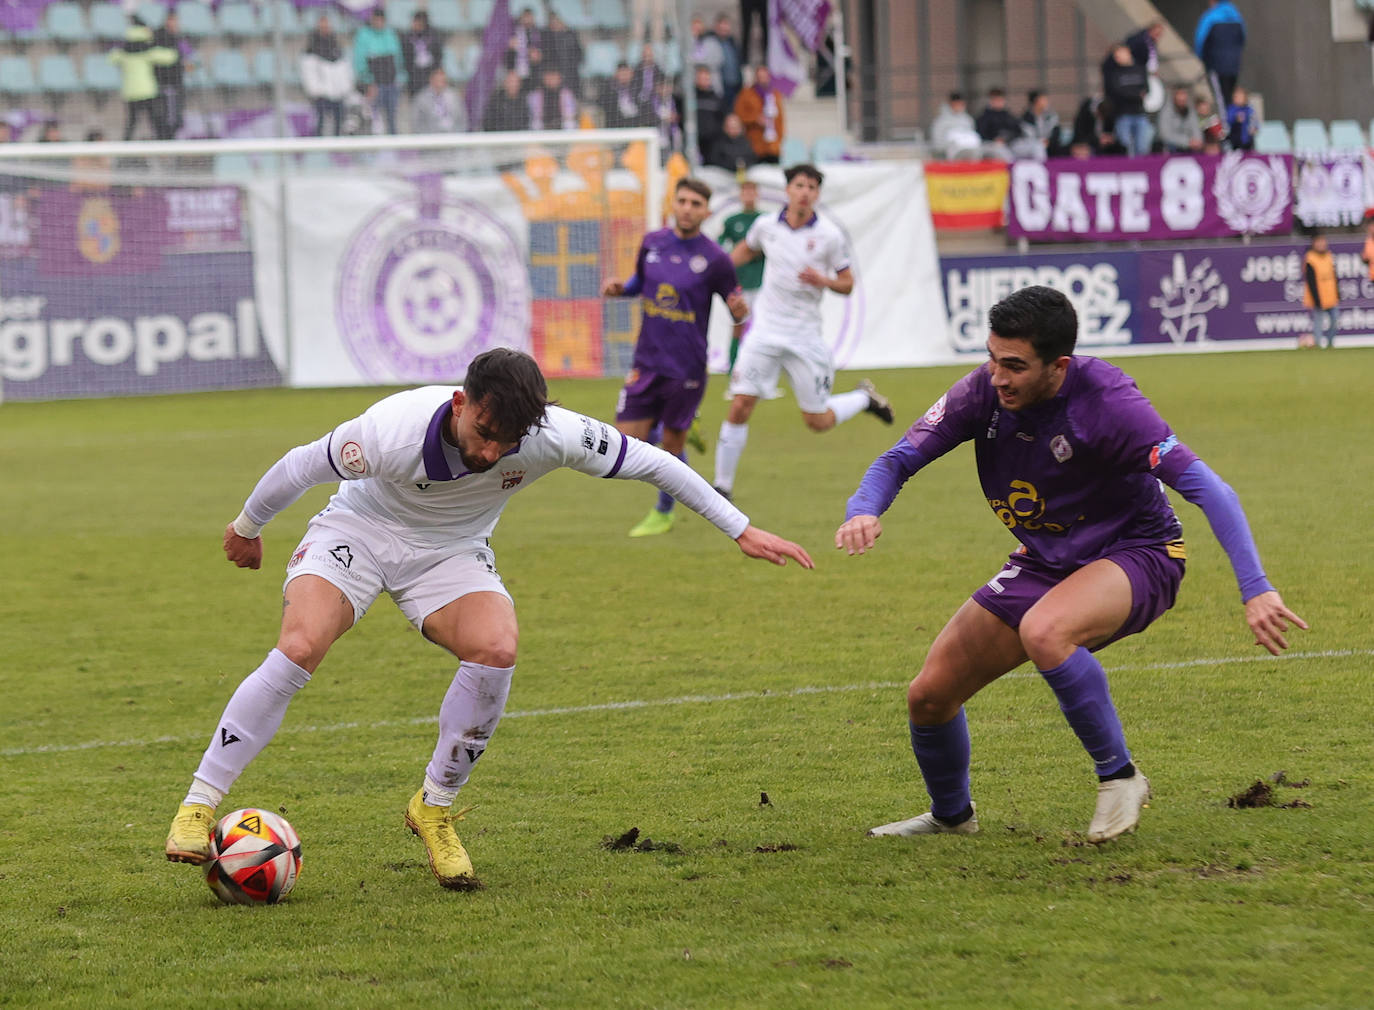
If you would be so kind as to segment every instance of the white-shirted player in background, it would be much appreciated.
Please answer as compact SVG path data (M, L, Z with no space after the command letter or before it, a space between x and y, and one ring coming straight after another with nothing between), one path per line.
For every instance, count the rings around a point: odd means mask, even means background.
M734 247L730 255L737 268L764 254L766 260L762 284L753 309L752 326L735 362L730 383L731 404L720 430L715 460L715 488L728 497L732 494L739 461L747 441L749 420L759 399L772 397L781 371L786 372L807 428L821 433L866 411L889 425L894 421L891 405L866 379L853 391L833 395L834 366L821 329L821 298L826 289L847 297L854 285L846 243L839 228L816 213L823 176L815 166L800 163L785 170L787 205L777 216L761 215L752 225L745 240Z
M340 480L339 489L310 523L287 566L280 636L263 663L238 686L221 717L166 841L168 860L200 864L208 860L216 805L279 728L293 694L304 687L332 646L385 590L424 637L455 654L461 663L440 707L438 740L420 788L406 807L405 822L425 843L433 873L446 888L480 887L471 862L452 826L451 807L502 716L515 666L518 632L514 606L498 574L489 538L509 497L561 466L592 476L645 480L701 514L738 543L744 554L784 565L788 557L811 569L812 561L802 547L758 528L683 462L608 425L549 403L545 381L532 357L500 348L473 360L462 387L430 386L391 395L317 440L289 451L265 473L224 535L224 552L238 567L260 568L263 526L311 487Z

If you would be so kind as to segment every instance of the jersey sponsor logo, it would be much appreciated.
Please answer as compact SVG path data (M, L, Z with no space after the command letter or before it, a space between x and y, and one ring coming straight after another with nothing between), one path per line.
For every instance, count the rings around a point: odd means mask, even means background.
M101 197L84 200L79 211L76 225L77 247L81 255L90 262L100 264L107 263L119 254L122 246L120 228L120 220L110 201Z
M947 400L947 395L942 395L927 411L923 417L923 422L933 427L938 425L943 419L945 415Z
M1150 469L1155 469L1164 457L1179 444L1177 436L1171 435L1151 448L1149 455L1149 461Z
M989 420L989 424L985 435L986 439L991 440L997 438L998 424L1000 413L1000 408L994 408Z
M583 448L589 452L594 451L596 444L596 435L594 429L594 423L591 419L584 416L581 419L583 429L581 441Z
M1005 499L987 498L989 506L1009 530L1023 529L1029 532L1044 532L1057 535L1067 532L1070 524L1044 520L1047 504L1033 484L1022 480L1012 480L1008 486L1008 493Z
M1063 463L1069 460L1073 454L1073 448L1067 439L1062 433L1054 437L1050 443L1051 452L1057 462Z
M519 241L499 215L483 203L450 195L439 185L420 181L413 198L388 202L372 213L357 230L341 258L335 285L335 318L346 349L363 377L379 381L443 382L463 373L475 355L499 344L505 347L515 335L522 350L529 350L531 300L528 272Z
M508 490L517 487L522 481L526 472L525 470L501 471L502 480L501 489Z
M689 268L695 273L699 274L705 272L709 264L705 256L699 255L694 255L688 262Z
M313 541L307 541L301 544L288 563L287 567L288 571L298 566L307 554Z
M361 475L366 472L367 466L362 447L355 441L349 441L340 448L340 460L345 469L352 473Z
M607 455L609 448L609 429L605 423L599 423L599 437L596 451L600 455Z
M329 554L340 564L346 569L350 568L353 557L349 545L340 544L329 550Z

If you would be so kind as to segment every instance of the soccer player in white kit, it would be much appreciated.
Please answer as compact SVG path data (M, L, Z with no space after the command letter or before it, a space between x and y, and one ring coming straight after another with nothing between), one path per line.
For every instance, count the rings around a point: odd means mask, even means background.
M474 358L462 387L428 386L389 396L310 444L295 447L266 472L224 535L224 552L238 567L260 568L263 526L314 485L342 481L326 507L313 518L287 566L281 627L276 646L234 692L213 734L166 840L168 860L198 864L208 861L215 809L231 786L277 731L293 694L305 686L329 649L385 590L424 637L455 654L461 663L440 707L438 740L422 783L405 811L405 823L424 841L433 873L445 888L480 888L470 859L452 826L451 807L503 714L515 665L518 631L513 603L499 576L489 538L509 497L562 466L591 476L648 481L702 515L737 542L746 555L784 565L789 557L808 569L812 562L803 547L755 527L685 463L600 421L549 403L545 381L532 357L501 348Z
M894 421L891 405L867 379L849 393L833 394L834 367L821 330L820 300L826 289L847 297L855 286L845 239L838 227L815 212L824 176L811 164L797 164L785 170L787 205L777 216L761 215L752 225L744 241L733 248L730 257L738 269L760 255L767 256L762 285L754 305L752 326L735 362L730 383L731 403L717 442L714 487L728 497L732 495L739 462L748 439L748 421L760 398L772 398L781 372L786 372L807 428L821 433L861 413L872 413L889 426Z

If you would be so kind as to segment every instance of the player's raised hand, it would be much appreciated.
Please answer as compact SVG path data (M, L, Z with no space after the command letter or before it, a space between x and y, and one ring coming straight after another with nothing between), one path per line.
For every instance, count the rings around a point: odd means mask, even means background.
M240 568L260 569L262 560L262 542L261 537L250 539L239 536L231 522L226 528L223 545L227 558Z
M742 551L749 557L767 560L779 566L786 565L786 558L791 558L806 569L814 569L814 564L808 553L801 546L762 529L750 525L736 540Z
M882 532L882 526L877 516L859 515L845 522L836 532L835 543L837 549L846 550L849 555L862 554L873 547Z
M624 294L624 283L616 280L608 280L603 285L601 294L606 297L616 297Z
M1278 592L1272 590L1254 596L1245 602L1246 620L1255 636L1255 642L1277 657L1288 645L1285 634L1290 623L1304 630L1308 629L1308 624L1285 606Z

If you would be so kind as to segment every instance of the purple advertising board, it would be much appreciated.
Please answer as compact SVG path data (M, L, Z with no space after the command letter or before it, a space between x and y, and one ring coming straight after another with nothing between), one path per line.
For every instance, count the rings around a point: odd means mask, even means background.
M282 375L263 342L255 298L253 255L244 246L238 198L218 197L181 206L178 219L168 215L170 191L149 188L138 196L70 191L40 192L30 203L40 208L37 216L9 214L5 245L37 247L39 256L0 256L0 395L9 400L181 392L282 384ZM213 251L184 251L191 243Z
M1291 156L1263 156L1233 152L1222 155L1165 155L1134 158L1054 159L1046 162L1018 161L1011 166L1008 234L1034 241L1123 241L1291 233L1293 212Z

